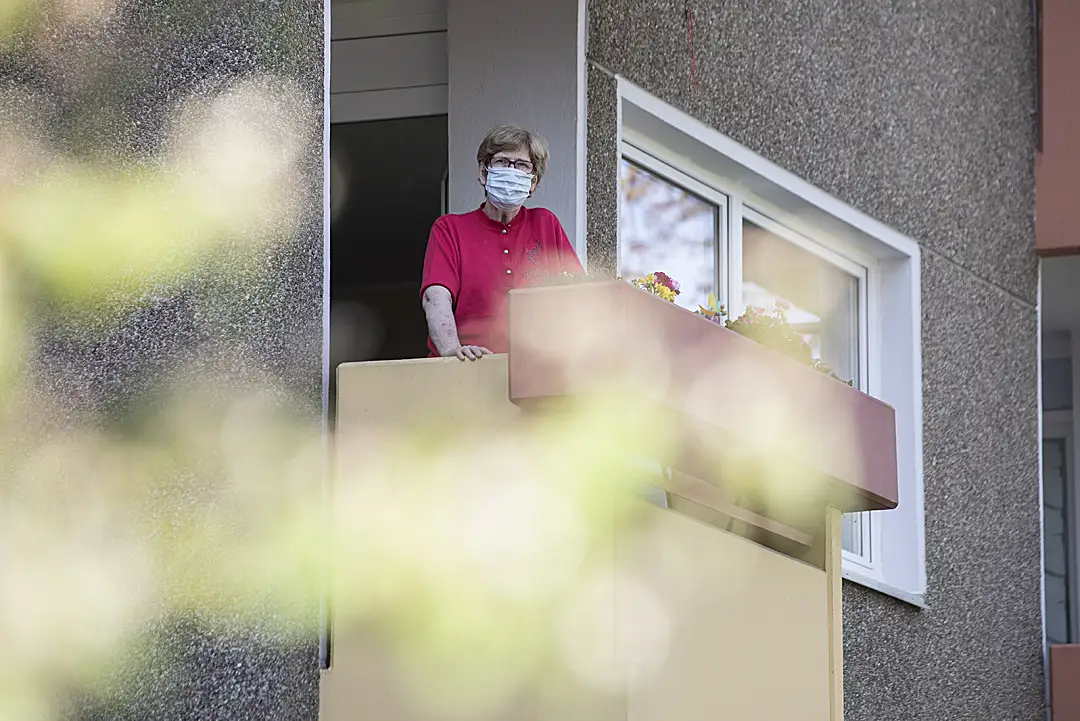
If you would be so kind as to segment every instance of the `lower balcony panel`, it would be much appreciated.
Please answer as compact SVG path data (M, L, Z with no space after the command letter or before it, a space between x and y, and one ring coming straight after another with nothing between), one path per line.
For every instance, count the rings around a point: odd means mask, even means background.
M513 638L519 624L533 624L560 639L561 657L521 692L464 717L489 721L712 721L723 718L769 721L829 721L837 713L833 670L839 668L835 607L840 599L830 592L832 573L683 514L624 494L611 497L611 524L599 530L592 561L591 622L529 618L510 619L495 613L485 638ZM507 395L507 357L494 356L475 363L440 360L344 365L339 375L339 435L366 424L380 428L427 419L440 408L450 416L478 418L502 428L525 419ZM378 629L337 626L332 639L332 666L321 678L321 721L425 721L453 717L453 692L434 679L417 684L424 671L406 668ZM466 637L454 649L456 662L468 665L474 651ZM466 407L459 403L463 388L472 400ZM335 608L350 600L337 598Z

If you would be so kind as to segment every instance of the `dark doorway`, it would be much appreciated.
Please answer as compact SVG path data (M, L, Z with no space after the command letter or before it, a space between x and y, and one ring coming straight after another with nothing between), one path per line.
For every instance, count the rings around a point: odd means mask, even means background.
M445 209L448 148L447 116L430 116L331 125L331 251L330 306L331 418L334 414L336 366L345 362L426 357L426 323L420 302L420 287L423 261L430 227Z

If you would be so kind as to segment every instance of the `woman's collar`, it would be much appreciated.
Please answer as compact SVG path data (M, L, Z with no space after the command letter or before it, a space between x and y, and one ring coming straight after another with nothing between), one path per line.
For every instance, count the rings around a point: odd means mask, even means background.
M504 224L491 218L485 210L486 201L480 205L476 212L482 223L492 230L500 232L505 228L511 228L524 222L527 214L527 208L523 205L510 223Z

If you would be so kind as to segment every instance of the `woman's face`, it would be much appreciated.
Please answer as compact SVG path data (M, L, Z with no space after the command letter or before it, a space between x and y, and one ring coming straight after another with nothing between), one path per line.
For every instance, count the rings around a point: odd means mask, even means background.
M500 151L493 156L490 162L490 167L515 167L519 170L533 175L535 170L528 151L522 147L517 149ZM487 167L481 166L479 170L479 181L482 187L486 187L487 173ZM530 192L535 191L538 181L534 175Z

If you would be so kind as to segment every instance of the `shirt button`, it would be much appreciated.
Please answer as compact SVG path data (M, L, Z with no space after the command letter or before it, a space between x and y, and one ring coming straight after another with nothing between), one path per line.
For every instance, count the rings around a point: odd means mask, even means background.
M504 249L503 252L505 254L509 254L509 250L508 249Z
M510 275L512 273L511 269L507 269L506 272L507 275Z
M507 234L507 232L508 232L506 228L503 228L502 231L503 234Z

